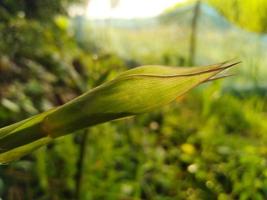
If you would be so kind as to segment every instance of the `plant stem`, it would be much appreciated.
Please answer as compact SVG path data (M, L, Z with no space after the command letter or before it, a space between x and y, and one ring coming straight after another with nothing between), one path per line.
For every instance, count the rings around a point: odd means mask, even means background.
M83 178L84 165L84 161L86 156L86 148L87 140L89 132L87 128L81 135L80 139L79 154L77 162L77 165L76 170L77 168L76 177L76 182L75 193L75 197L77 200L81 199L80 195L81 195L82 184Z

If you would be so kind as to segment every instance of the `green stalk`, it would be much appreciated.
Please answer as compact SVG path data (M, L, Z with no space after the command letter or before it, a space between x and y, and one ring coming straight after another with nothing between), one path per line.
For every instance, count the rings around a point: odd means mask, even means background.
M83 179L83 174L85 166L83 165L85 164L86 152L87 143L89 131L87 128L81 135L80 140L81 140L79 145L79 155L77 161L77 170L75 180L76 183L75 188L75 197L77 200L81 199L81 194Z
M17 159L33 150L50 142L54 139L94 125L113 120L144 113L169 103L198 85L204 82L211 80L218 74L234 65L239 64L236 62L226 62L208 66L186 68L176 67L152 66L145 66L126 71L113 80L103 84L61 106L12 125L4 128L0 129L0 163L5 163Z

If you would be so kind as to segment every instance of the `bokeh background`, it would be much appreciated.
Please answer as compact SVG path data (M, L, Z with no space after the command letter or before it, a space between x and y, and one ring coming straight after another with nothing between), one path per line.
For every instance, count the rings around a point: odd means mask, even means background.
M158 64L176 66L206 65L234 58L242 61L241 65L233 71L237 76L203 85L171 104L153 112L135 117L103 124L59 139L45 147L41 148L17 161L0 166L0 197L5 200L36 199L45 200L80 199L91 200L132 200L145 199L160 200L187 199L191 200L208 199L229 200L233 199L250 200L267 200L267 86L266 82L267 72L267 0L183 0L154 1L148 0L0 0L0 127L4 126L62 104L90 89L112 78L124 70L146 64Z

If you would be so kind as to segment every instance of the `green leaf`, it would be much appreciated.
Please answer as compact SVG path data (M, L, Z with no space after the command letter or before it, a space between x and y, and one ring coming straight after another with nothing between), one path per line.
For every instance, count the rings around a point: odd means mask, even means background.
M105 122L129 116L132 116L150 111L169 103L198 85L204 82L215 79L217 74L230 67L237 64L237 62L225 62L219 64L197 67L177 67L155 66L143 66L126 71L113 80L103 84L59 107L7 127L0 129L0 163L5 163L14 160L51 141L55 138L95 125Z

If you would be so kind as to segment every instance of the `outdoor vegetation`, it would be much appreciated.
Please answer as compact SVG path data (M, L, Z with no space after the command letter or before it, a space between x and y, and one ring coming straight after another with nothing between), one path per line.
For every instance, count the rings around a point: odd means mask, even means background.
M117 19L95 20L88 19L81 14L74 16L69 14L71 9L84 7L89 1L81 0L0 0L0 127L8 127L0 130L0 199L7 200L33 199L44 200L137 200L141 199L162 200L197 200L201 199L236 200L267 200L267 87L266 83L267 43L267 2L263 0L201 0L197 1L189 0L171 7L159 16L145 19ZM44 118L48 128L39 126ZM240 61L242 62L228 71L224 71ZM114 8L120 1L112 1ZM22 120L35 116L26 122ZM233 75L225 78L221 79L221 76ZM85 96L75 99L86 92ZM149 67L136 68L144 65ZM98 89L91 90L102 84ZM219 74L219 80L215 80Z

